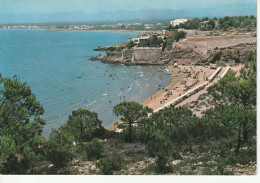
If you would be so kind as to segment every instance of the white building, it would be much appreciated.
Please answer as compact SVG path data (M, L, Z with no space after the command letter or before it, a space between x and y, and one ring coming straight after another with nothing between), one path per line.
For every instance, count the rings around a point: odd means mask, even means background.
M136 23L133 25L138 26L144 25L141 23Z
M144 27L154 27L154 24L144 24Z
M183 24L189 21L189 19L175 19L174 21L170 21L170 24L173 26L180 25L178 24Z
M141 35L140 37L134 38L129 39L131 40L135 43L139 44L141 40L149 39L151 37L149 35L145 36Z

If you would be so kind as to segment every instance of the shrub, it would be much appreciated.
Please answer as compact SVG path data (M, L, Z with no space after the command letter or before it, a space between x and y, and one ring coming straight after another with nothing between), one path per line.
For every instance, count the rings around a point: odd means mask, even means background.
M86 144L85 151L86 154L88 159L91 160L98 159L100 158L102 153L104 150L104 145L95 138L96 139L94 139L90 142Z
M65 148L59 147L54 149L52 149L48 152L49 156L49 160L57 167L59 168L62 167L66 166L72 159L73 155L72 152Z
M167 165L168 159L162 152L160 152L157 154L156 169L157 173L166 173L173 172L173 169L171 165Z
M120 51L126 47L122 46L121 47L117 47L116 50L116 51Z
M58 130L53 130L51 133L50 138L48 142L47 149L47 159L53 163L56 167L63 167L72 160L73 155L72 148L72 143L74 139L72 135L69 132L61 130L63 128L62 127Z
M165 173L172 172L172 167L167 165L168 160L170 155L170 151L172 147L172 145L169 140L168 141L162 133L154 132L151 137L150 142L148 142L147 147L148 151L150 156L155 157L157 157L156 166L156 171L159 173Z
M185 38L187 33L183 31L179 31L178 33L174 35L174 38L177 43L181 38Z
M117 132L105 129L104 130L102 134L102 136L99 136L103 139L110 139L117 138L119 134Z
M97 165L100 169L102 174L107 175L112 175L114 171L118 171L122 169L123 167L123 159L119 156L115 156L111 158L104 158L100 159L100 160Z
M177 159L182 159L182 157L177 151L173 151L172 154L172 158Z
M141 40L140 39L140 43L137 45L140 47L160 47L162 43L164 43L163 39L161 38L159 38L155 35L153 35L153 36L147 39Z
M217 169L213 170L213 171L208 167L205 169L204 170L202 174L205 175L233 175L235 174L231 171L227 170L224 169L223 165L219 164L221 165L218 165Z
M111 47L107 48L109 51L115 51L116 49L116 47Z
M171 47L172 45L172 44L175 40L174 36L170 36L168 37L167 38L166 43L166 47Z
M129 49L137 45L132 41L130 41L127 45L128 50Z

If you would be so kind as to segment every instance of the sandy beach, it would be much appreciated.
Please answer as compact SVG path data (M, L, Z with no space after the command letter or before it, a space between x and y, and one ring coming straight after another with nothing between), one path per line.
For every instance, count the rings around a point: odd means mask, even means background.
M172 79L169 85L160 89L159 91L154 94L150 96L141 103L143 106L147 106L155 110L162 107L167 103L174 100L175 99L186 92L202 84L207 81L208 78L213 74L216 69L213 69L201 66L174 66L170 65L172 66L167 66L165 69L172 75ZM116 130L116 128L115 123L119 121L120 120L118 120L106 128L109 130Z
M197 86L203 83L212 75L215 70L213 69L208 68L200 66L180 66L176 67L172 66L168 66L167 68L168 72L172 73L172 79L170 84L156 93L149 97L144 101L142 103L143 106L147 106L155 110L159 108L164 106L167 102L171 101L188 91Z

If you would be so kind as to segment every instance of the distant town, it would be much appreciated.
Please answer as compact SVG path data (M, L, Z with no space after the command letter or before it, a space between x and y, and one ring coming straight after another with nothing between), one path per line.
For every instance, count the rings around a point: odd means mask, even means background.
M175 34L177 29L185 29L185 32L190 33L190 30L196 30L196 36L198 33L198 31L208 31L203 33L207 35L211 35L210 31L219 30L223 29L226 32L228 28L232 27L236 28L241 27L239 33L232 32L231 34L243 34L254 29L256 26L256 17L252 16L236 17L231 18L227 16L222 18L211 18L205 17L201 18L192 18L194 19L185 18L156 22L150 23L139 22L135 22L129 23L130 22L118 23L93 24L79 23L72 24L68 23L44 24L32 24L34 25L27 24L21 25L23 24L11 25L13 24L4 25L0 25L0 29L23 29L28 30L32 29L34 30L59 31L131 31L143 32L148 33L148 32L161 34L166 35L171 35ZM257 32L253 30L254 34ZM245 26L247 30L245 32ZM237 32L237 28L235 32Z
M0 29L48 29L58 29L77 30L106 30L121 29L140 30L162 30L162 29L167 27L167 23L161 23L161 22L150 24L152 23L141 23L135 22L137 23L119 23L111 24L91 25L85 24L65 25L41 25L43 26L37 25L6 25L0 26Z

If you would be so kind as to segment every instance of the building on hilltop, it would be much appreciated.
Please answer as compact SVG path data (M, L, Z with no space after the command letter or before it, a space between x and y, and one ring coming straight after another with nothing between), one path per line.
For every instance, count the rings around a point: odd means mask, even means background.
M172 21L170 21L170 23L173 27L174 26L181 24L183 24L189 21L191 19L176 19Z

